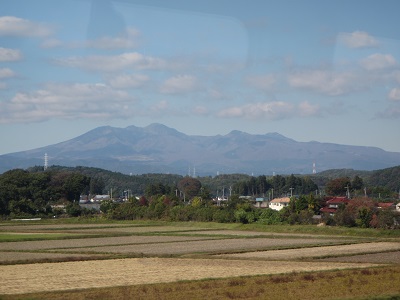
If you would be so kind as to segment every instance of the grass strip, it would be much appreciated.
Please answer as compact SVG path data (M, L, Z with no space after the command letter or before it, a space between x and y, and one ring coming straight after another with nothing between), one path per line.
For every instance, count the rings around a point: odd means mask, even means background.
M237 277L221 279L207 279L195 281L184 281L169 283L128 286L119 286L104 288L64 291L55 291L39 293L12 295L1 295L0 299L8 300L23 299L69 299L73 300L82 299L172 299L216 299L271 299L280 300L295 299L299 300L330 299L380 299L391 300L400 299L400 287L395 283L400 281L400 271L398 267L377 267L373 268L356 269L316 272L307 272L276 275L269 275L245 277Z

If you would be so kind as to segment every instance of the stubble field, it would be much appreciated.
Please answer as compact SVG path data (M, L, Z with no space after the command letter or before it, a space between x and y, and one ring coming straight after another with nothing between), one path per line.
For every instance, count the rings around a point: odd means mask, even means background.
M281 274L287 274L322 271L389 267L398 269L400 265L400 238L379 238L332 235L328 236L311 234L275 233L260 231L243 231L213 224L211 229L205 224L191 224L181 223L173 225L136 223L110 224L9 224L0 225L0 235L15 235L16 240L20 236L40 234L39 240L0 242L0 295L18 295L48 291L71 291L84 289L151 284L155 284L191 280L198 280ZM58 238L46 239L41 237L55 233ZM400 287L393 291L400 294Z

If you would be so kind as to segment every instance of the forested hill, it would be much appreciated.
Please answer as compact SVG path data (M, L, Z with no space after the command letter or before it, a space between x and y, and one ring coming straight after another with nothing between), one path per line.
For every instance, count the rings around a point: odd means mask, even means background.
M155 173L136 175L128 175L97 168L77 166L79 167L52 166L48 170L61 171L77 172L92 178L91 184L98 187L92 186L91 190L95 190L99 193L110 193L112 189L116 193L129 189L132 193L139 194L144 193L146 186L154 184L161 184L167 186L175 186L184 176L173 174L163 174ZM348 169L330 170L315 174L309 175L296 175L296 177L309 177L319 188L323 188L328 181L334 179L344 177L351 179L357 176L361 178L366 186L373 187L381 187L395 192L399 190L400 186L400 166L374 171L360 171ZM209 176L197 178L202 184L205 187L213 194L224 189L228 190L239 183L251 180L252 176L244 174L223 174L213 177ZM34 167L27 170L33 172L41 171L44 167Z
M383 186L391 190L395 190L399 191L400 189L400 166L396 166L398 167L388 168L384 169L375 171L367 178L367 183L371 185L378 186Z

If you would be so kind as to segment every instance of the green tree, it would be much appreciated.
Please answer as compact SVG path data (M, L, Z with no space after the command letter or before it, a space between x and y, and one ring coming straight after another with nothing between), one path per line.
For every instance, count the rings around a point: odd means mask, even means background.
M104 213L106 213L114 209L118 205L111 200L103 200L101 203L100 207L100 211Z
M84 175L77 173L73 173L68 175L65 181L64 180L63 188L65 192L67 200L72 201L79 201L81 193L89 186L90 182L90 178Z
M97 178L91 177L90 180L89 188L89 192L91 195L102 194L105 188L105 183L103 178Z
M361 190L363 187L364 186L363 179L357 175L353 178L353 179L351 183L351 186L353 190Z
M269 225L280 224L281 222L281 220L279 212L275 210L269 208L262 210L262 211L257 222L262 224Z
M333 179L327 182L325 189L327 194L333 196L344 196L346 193L347 187L351 188L351 183L349 178L347 177L343 177L339 178Z
M82 213L82 209L79 205L79 204L75 202L76 203L69 203L66 207L66 212L69 216L74 217L80 216Z
M193 199L191 201L191 206L194 207L198 208L202 206L203 204L202 198L200 197L193 197Z
M186 177L179 181L177 186L179 190L183 192L188 199L190 199L195 196L199 194L200 191L202 186L200 181L198 179L189 177Z

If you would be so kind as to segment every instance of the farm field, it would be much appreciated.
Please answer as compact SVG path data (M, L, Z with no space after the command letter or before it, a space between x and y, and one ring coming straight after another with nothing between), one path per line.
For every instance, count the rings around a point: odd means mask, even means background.
M0 236L15 235L13 241L0 241L0 298L32 293L85 290L159 284L168 284L183 281L240 278L244 276L267 276L298 273L323 272L342 270L364 270L390 268L399 271L392 274L392 280L400 280L400 241L398 237L368 237L353 235L329 235L306 233L265 232L261 229L241 230L221 224L196 224L184 223L164 224L132 222L133 223L89 224L38 224L34 223L14 224L9 223L0 225ZM400 287L393 285L391 293L400 295ZM31 236L34 240L24 240L27 234ZM53 235L46 239L46 234Z

